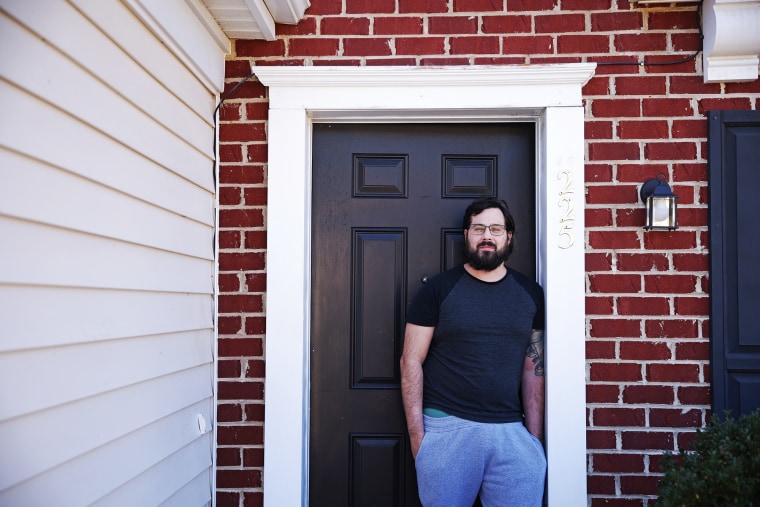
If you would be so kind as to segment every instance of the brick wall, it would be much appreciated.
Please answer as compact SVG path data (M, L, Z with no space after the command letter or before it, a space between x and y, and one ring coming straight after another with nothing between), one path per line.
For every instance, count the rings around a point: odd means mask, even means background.
M661 453L685 445L709 417L709 360L706 127L705 112L711 109L755 109L760 99L759 84L702 84L701 57L672 65L635 65L640 61L663 64L687 58L700 48L696 5L662 8L639 8L624 0L331 0L313 0L304 20L295 26L277 26L277 41L236 41L227 66L228 89L250 73L250 65L477 65L594 61L603 63L584 89L586 120L586 194L588 486L590 506L635 507L655 505ZM220 507L262 504L266 263L266 154L267 90L254 80L242 85L220 110L220 239L218 470L217 497ZM678 232L644 232L638 188L642 181L663 172L680 198Z

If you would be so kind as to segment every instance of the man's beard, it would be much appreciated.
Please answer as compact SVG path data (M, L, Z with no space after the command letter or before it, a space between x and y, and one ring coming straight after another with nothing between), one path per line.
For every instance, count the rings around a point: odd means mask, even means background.
M473 247L468 244L467 249L466 262L473 268L477 270L488 271L493 271L502 265L507 259L509 255L508 248L506 244L500 249L492 250L479 250L478 247L485 245L490 245L496 248L496 244L485 239Z

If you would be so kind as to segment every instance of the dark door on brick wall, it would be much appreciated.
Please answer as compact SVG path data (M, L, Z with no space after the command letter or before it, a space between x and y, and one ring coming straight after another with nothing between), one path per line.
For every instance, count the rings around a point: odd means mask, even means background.
M711 352L713 411L719 415L730 409L734 418L760 407L760 329L757 318L760 307L760 222L757 218L757 193L760 188L760 111L715 111L709 113L709 132L708 141L709 163L710 220Z
M507 265L530 276L535 276L535 124L531 123L494 124L402 125L315 124L313 140L312 298L309 478L310 506L418 506L414 465L409 448L400 393L399 361L407 306L426 278L463 262L462 212L474 197L493 196L506 199L516 217L515 251Z

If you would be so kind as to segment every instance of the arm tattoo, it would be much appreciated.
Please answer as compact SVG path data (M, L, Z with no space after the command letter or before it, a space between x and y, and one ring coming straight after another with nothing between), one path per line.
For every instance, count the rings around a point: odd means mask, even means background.
M532 361L535 366L535 376L544 376L544 346L543 331L535 329L531 331L530 343L526 353L526 356L532 359Z

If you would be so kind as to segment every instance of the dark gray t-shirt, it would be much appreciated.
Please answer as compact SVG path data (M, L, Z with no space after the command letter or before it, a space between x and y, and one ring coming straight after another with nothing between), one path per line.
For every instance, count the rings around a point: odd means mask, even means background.
M522 421L523 413L520 397L521 376L532 329L544 329L544 304L543 291L537 283L512 269L499 282L484 282L470 275L462 265L435 276L419 291L408 312L407 323L436 328L424 367L423 407L438 409L458 417L479 422L501 423Z

